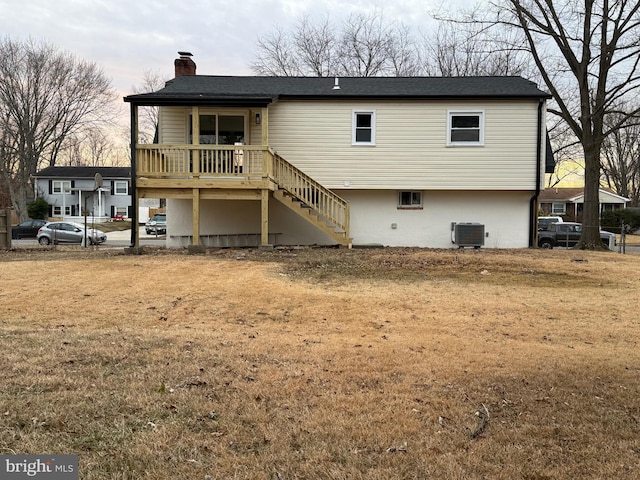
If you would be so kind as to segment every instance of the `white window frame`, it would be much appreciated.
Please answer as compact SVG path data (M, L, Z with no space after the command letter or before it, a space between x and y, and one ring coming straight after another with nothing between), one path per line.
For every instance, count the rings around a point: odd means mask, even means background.
M124 180L120 181L114 181L114 195L128 195L128 181ZM124 192L119 191L119 187L123 187L121 186L124 185Z
M126 218L128 214L128 207L126 206L115 206L114 209L114 214L116 215L120 215L124 218Z
M53 210L52 212L54 217L69 216L71 216L71 207L72 206L68 205L63 208L65 209L65 213L63 215L62 210L63 206L57 206L53 205Z
M375 146L376 122L376 110L372 109L360 109L358 110L353 110L352 115L352 146ZM358 115L371 115L371 125L370 130L371 136L371 140L366 142L362 141L357 141L356 137L357 129L357 121Z
M484 110L449 110L447 117L447 146L468 146L472 147L479 146L484 146L485 115ZM457 117L460 116L479 117L479 126L472 130L479 130L479 139L476 141L452 141L453 121L453 117Z
M52 194L71 194L71 181L67 181L53 180L52 183Z
M422 191L398 191L398 202L397 209L423 209L423 200L424 196ZM410 203L406 204L403 204L402 201L403 194L410 194ZM419 201L413 204L416 195Z
M552 202L551 209L551 214L566 214L566 202ZM558 206L560 209L555 208Z

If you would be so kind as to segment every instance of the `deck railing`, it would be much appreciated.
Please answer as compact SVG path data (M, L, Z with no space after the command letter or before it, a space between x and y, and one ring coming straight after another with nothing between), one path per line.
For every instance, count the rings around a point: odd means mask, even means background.
M177 177L210 176L227 177L231 176L242 177L261 177L269 173L268 159L270 155L267 147L248 145L237 146L231 145L200 145L138 144L136 155L137 175L148 177Z
M273 154L273 161L274 179L279 186L290 194L294 196L301 202L312 208L322 217L344 233L348 239L349 235L350 212L349 203L288 162L277 154Z

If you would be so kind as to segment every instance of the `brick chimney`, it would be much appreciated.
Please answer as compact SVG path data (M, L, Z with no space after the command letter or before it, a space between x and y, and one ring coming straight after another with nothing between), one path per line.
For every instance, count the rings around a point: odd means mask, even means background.
M181 51L177 53L181 56L174 61L175 71L175 77L186 75L196 75L196 65L191 58L193 53Z

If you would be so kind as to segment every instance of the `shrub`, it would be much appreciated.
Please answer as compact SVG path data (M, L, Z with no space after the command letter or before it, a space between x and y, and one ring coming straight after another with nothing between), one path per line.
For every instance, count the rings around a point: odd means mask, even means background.
M30 218L35 219L46 219L49 209L49 205L47 201L42 197L38 197L27 205L27 211Z

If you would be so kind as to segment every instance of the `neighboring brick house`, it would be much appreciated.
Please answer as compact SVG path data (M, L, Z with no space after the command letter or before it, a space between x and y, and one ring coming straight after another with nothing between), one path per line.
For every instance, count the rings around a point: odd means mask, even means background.
M70 219L83 217L86 209L86 214L98 222L108 220L118 216L129 219L132 203L129 189L130 181L130 167L88 167L57 166L44 168L34 176L35 197L43 197L49 204L49 217ZM96 173L102 177L102 187L96 188Z
M544 187L544 174L553 172L554 164L547 150L546 101L551 96L523 77L395 78L242 77L195 75L195 63L183 52L175 62L176 77L156 92L125 97L131 108L131 132L138 132L139 107L159 106L158 136L154 144L133 143L132 162L136 172L132 185L134 206L146 198L167 198L167 245L217 246L232 236L252 236L258 244L306 245L317 244L408 246L449 248L457 246L456 225L481 225L483 245L496 248L519 248L535 245L538 194Z
M581 222L584 203L584 188L549 188L540 193L539 200L539 208L541 214L545 215L561 216L566 221L576 221ZM609 190L601 188L599 192L600 212L617 210L626 208L627 204L631 199L623 197Z

